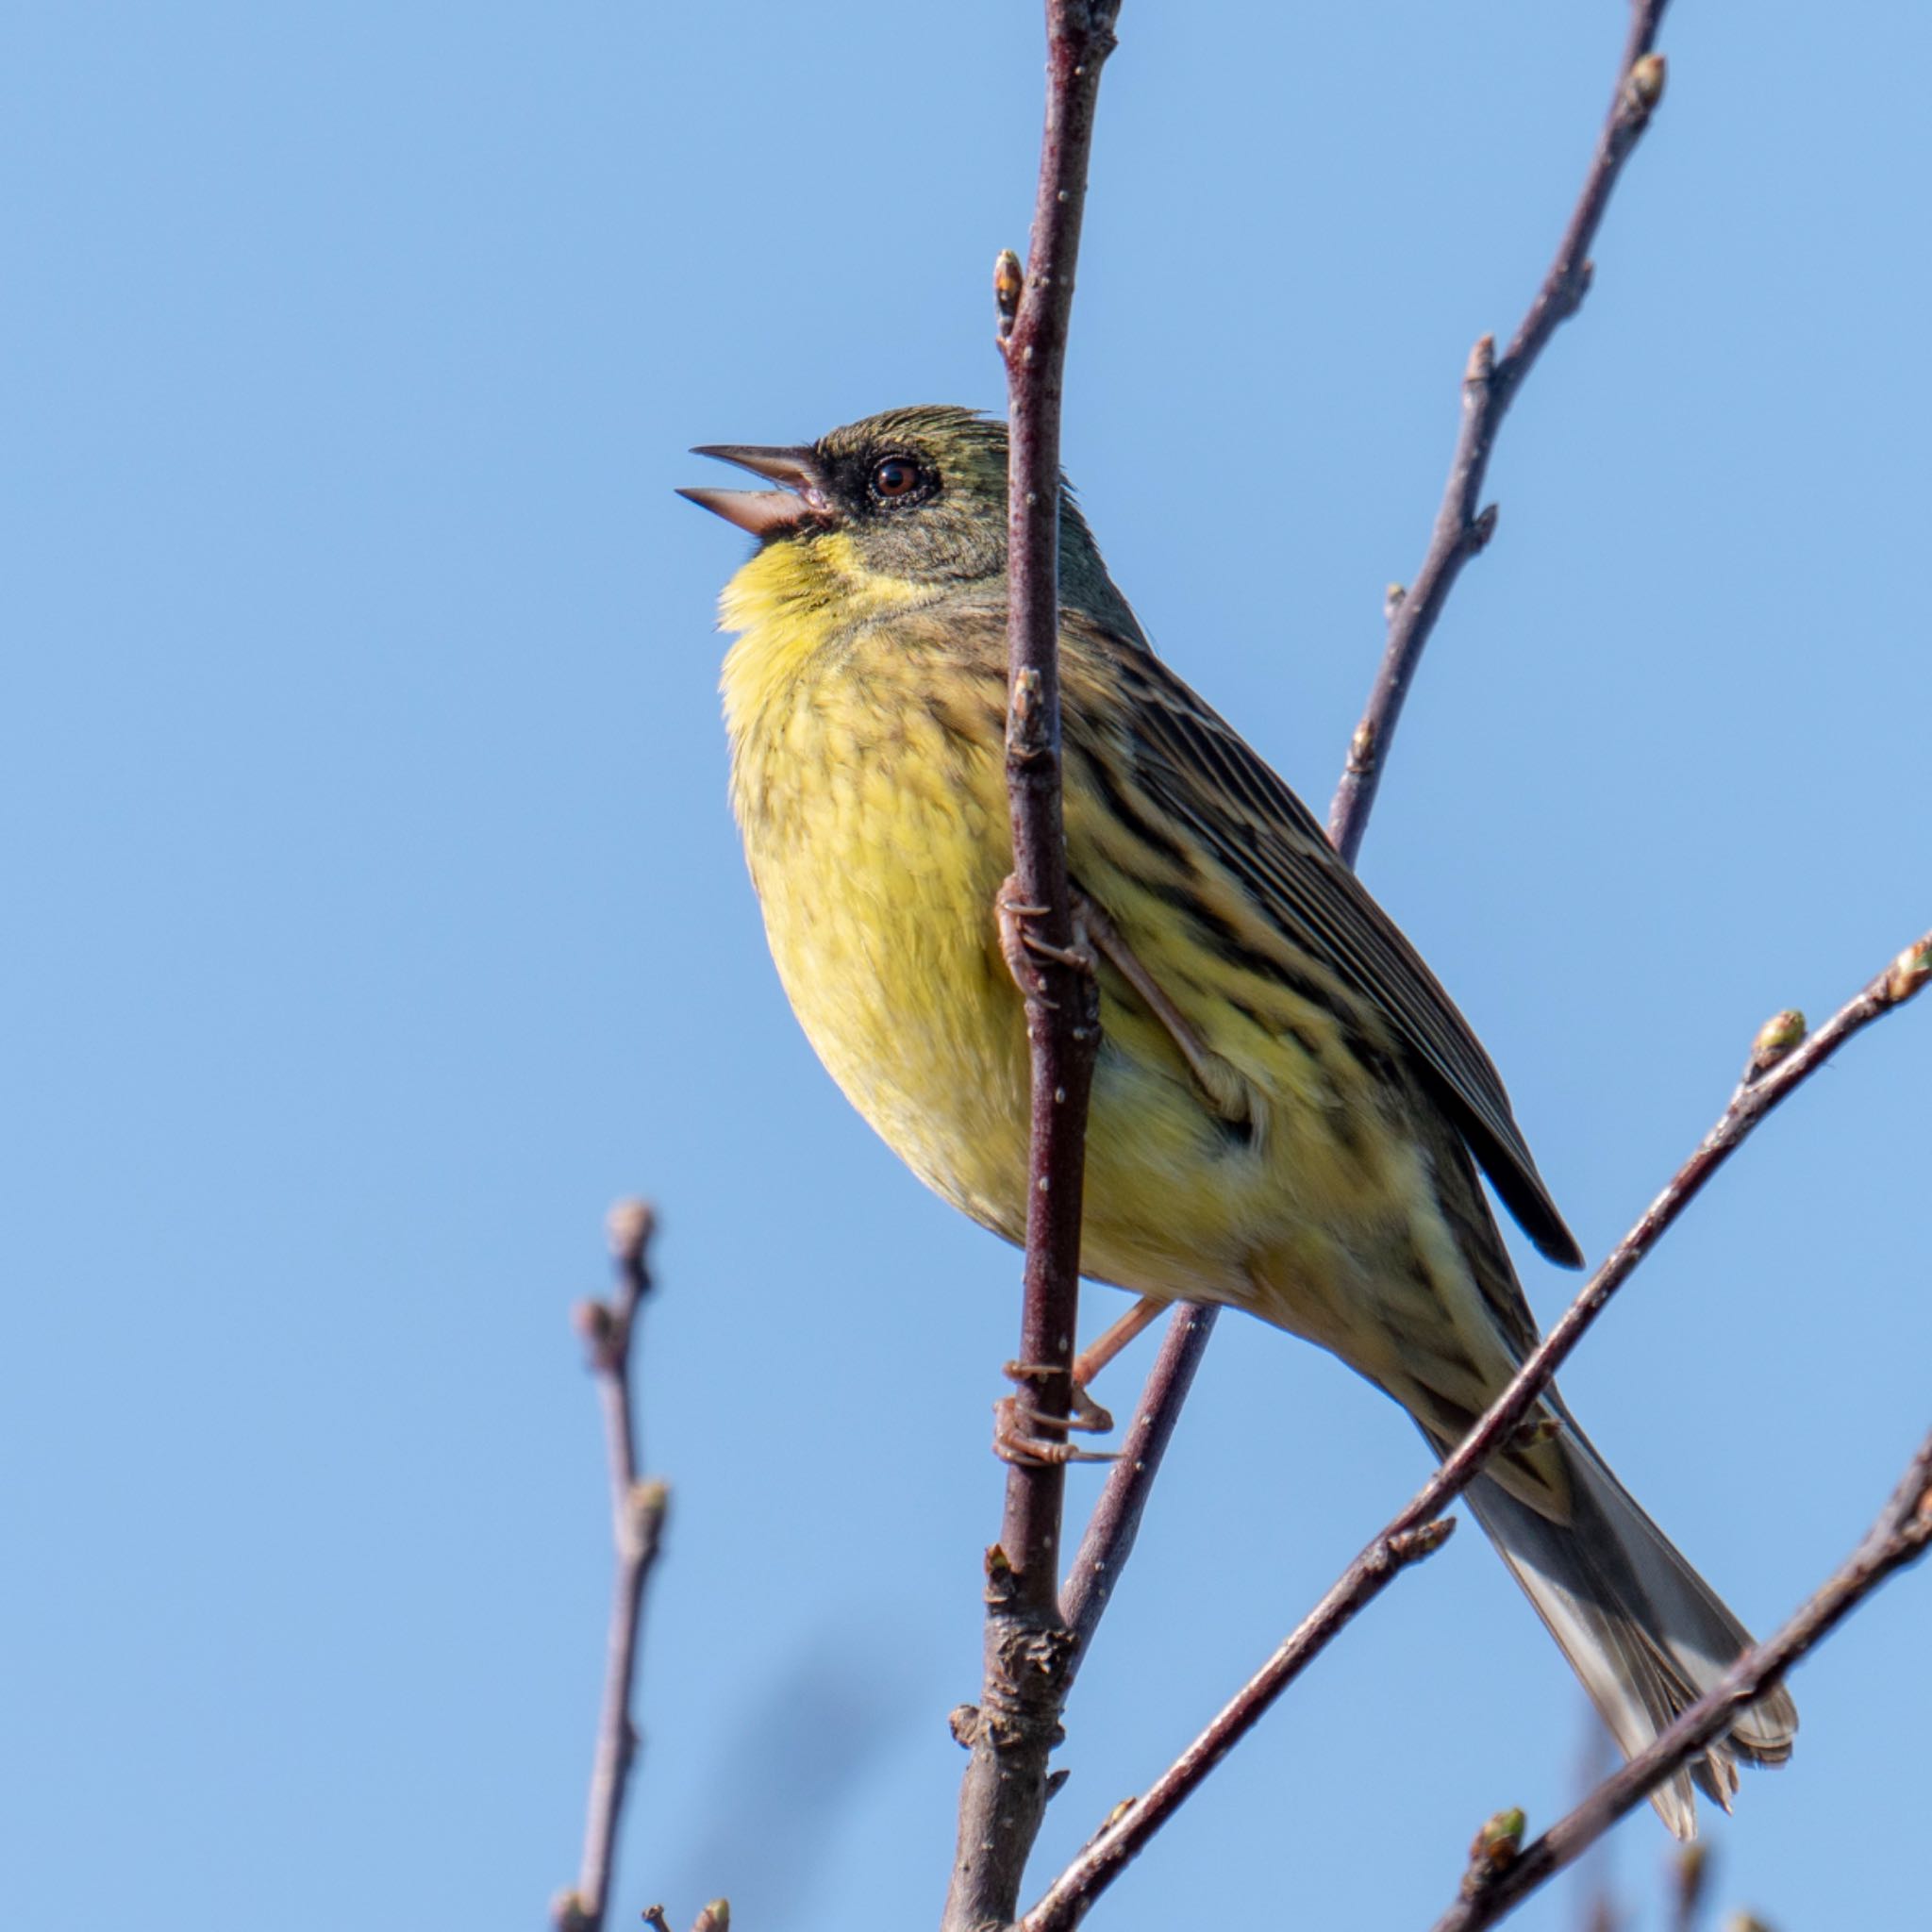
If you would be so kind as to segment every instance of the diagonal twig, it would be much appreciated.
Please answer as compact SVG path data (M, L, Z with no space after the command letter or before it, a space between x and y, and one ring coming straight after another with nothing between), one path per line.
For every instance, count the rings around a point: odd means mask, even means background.
M1070 1684L1108 1603L1122 1565L1131 1552L1154 1475L1166 1451L1219 1311L1209 1306L1182 1303L1169 1318L1162 1343L1112 1470L1090 1520L1061 1596L1061 1616L1075 1643L1066 1670Z
M1845 1564L1774 1636L1740 1656L1712 1689L1541 1837L1465 1888L1465 1896L1437 1922L1435 1932L1483 1932L1578 1856L1690 1759L1724 1732L1740 1712L1784 1674L1894 1573L1918 1559L1932 1541L1932 1435L1926 1437L1873 1527Z
M1302 1671L1403 1570L1436 1547L1416 1542L1442 1529L1439 1515L1517 1431L1559 1368L1610 1299L1711 1177L1765 1118L1853 1036L1916 995L1932 976L1932 932L1907 948L1818 1029L1740 1086L1715 1125L1602 1264L1479 1422L1410 1501L1357 1556L1310 1614L1167 1771L1087 1846L1022 1921L1023 1932L1069 1932L1087 1908Z
M1636 0L1611 103L1585 183L1549 270L1507 351L1498 358L1491 335L1479 338L1469 358L1462 387L1462 420L1444 492L1424 558L1411 587L1391 593L1385 655L1330 810L1330 840L1353 866L1407 691L1429 636L1464 565L1486 546L1495 527L1496 507L1478 508L1493 444L1510 404L1557 328L1581 307L1594 271L1588 254L1624 163L1649 124L1664 90L1665 61L1652 51L1667 0Z
M630 1711L645 1587L658 1553L670 1497L667 1484L638 1476L637 1438L631 1374L632 1343L638 1313L652 1286L647 1250L656 1225L652 1209L641 1201L624 1201L612 1208L607 1224L616 1281L609 1301L586 1300L573 1313L596 1380L604 1415L611 1487L613 1537L617 1560L604 1687L590 1792L584 1849L577 1885L556 1899L551 1911L555 1932L600 1932L608 1918L616 1836L637 1744Z
M1485 365L1481 381L1465 381L1463 423L1430 547L1411 592L1391 599L1385 655L1330 810L1330 840L1351 866L1356 862L1403 702L1425 645L1464 562L1480 549L1493 527L1494 512L1475 510L1490 457L1507 409L1556 327L1579 306L1590 281L1589 251L1623 165L1660 98L1664 63L1651 53L1666 0L1636 0L1608 121L1552 265L1504 358L1495 362L1490 337L1477 345ZM1213 1307L1183 1303L1171 1317L1160 1353L1138 1401L1135 1424L1104 1489L1062 1594L1062 1615L1084 1649L1104 1611L1112 1586L1131 1554L1148 1497L1218 1316ZM1653 61L1639 82L1638 62Z
M1008 390L1008 706L1007 768L1015 868L998 912L1025 1008L1031 1074L1024 1289L1020 1361L1013 1365L1024 1403L1041 1416L1064 1419L1072 1409L1087 1103L1098 1038L1097 982L1076 963L1062 816L1058 659L1059 438L1063 372L1100 72L1112 47L1120 0L1046 0L1047 92L1037 195L1024 275L1003 255L994 278ZM1051 1454L1008 1462L1000 1541L989 1552L983 1685L980 1707L956 1713L956 1731L971 1753L960 1793L958 1850L942 1924L949 1932L1008 1924L1048 1794L1047 1757L1058 1740L1070 1641L1060 1624L1057 1591L1065 1463Z

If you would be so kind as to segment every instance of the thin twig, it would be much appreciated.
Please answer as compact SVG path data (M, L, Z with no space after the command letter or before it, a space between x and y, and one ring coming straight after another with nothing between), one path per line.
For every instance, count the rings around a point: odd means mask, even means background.
M1764 1119L1853 1036L1920 991L1932 975L1932 932L1911 945L1825 1023L1757 1080L1741 1083L1715 1125L1600 1267L1478 1424L1403 1509L1365 1547L1309 1615L1170 1768L1078 1856L1023 1921L1024 1932L1068 1932L1092 1902L1312 1659L1418 1556L1429 1554L1413 1543L1442 1529L1440 1513L1515 1434L1559 1368L1609 1300L1710 1178Z
M1583 1802L1504 1866L1494 1871L1439 1920L1434 1932L1477 1932L1495 1924L1728 1728L1739 1713L1779 1679L1895 1572L1918 1559L1932 1540L1932 1435L1927 1436L1872 1529L1846 1563L1774 1636L1741 1655L1710 1690L1685 1710L1645 1748L1595 1789Z
M1587 1873L1578 1873L1579 1879L1589 1878L1588 1888L1579 1888L1580 1907L1578 1923L1583 1932L1619 1932L1622 1924L1608 1847L1605 1847ZM1585 1729L1575 1771L1574 1790L1580 1794L1593 1789L1617 1762L1614 1743L1597 1712L1587 1701L1579 1700ZM1690 1927L1674 1926L1671 1932L1692 1932Z
M693 1924L692 1932L729 1932L730 1917L728 1900L721 1898L709 1902L700 1912ZM646 1907L641 1915L651 1932L671 1932L664 1906L658 1904Z
M1677 1847L1670 1862L1671 1932L1698 1932L1712 1894L1711 1874L1713 1859L1708 1839L1698 1839Z
M1586 180L1548 273L1506 353L1497 358L1492 336L1484 335L1471 352L1462 385L1462 419L1446 486L1424 558L1411 587L1391 591L1384 658L1330 811L1331 840L1353 866L1407 693L1426 643L1461 568L1486 546L1495 527L1496 508L1478 508L1494 441L1512 400L1557 328L1581 306L1594 271L1589 253L1623 166L1651 120L1664 89L1665 62L1652 51L1667 0L1636 0L1612 102Z
M1170 1316L1161 1346L1115 1463L1090 1521L1060 1598L1061 1616L1076 1645L1067 1670L1070 1684L1110 1596L1121 1567L1132 1551L1154 1472L1163 1457L1218 1313L1213 1307L1183 1303Z
M1507 354L1476 389L1465 388L1463 426L1433 540L1413 594L1391 595L1385 655L1331 807L1330 840L1351 867L1356 863L1404 698L1462 563L1481 548L1494 525L1493 508L1478 518L1474 509L1501 419L1556 326L1580 304L1591 275L1586 256L1622 166L1661 94L1663 62L1646 69L1644 86L1633 92L1633 70L1650 53L1666 0L1639 0L1623 55L1610 118L1554 263ZM1132 1550L1147 1499L1217 1318L1214 1308L1182 1303L1172 1314L1160 1355L1139 1399L1137 1414L1146 1425L1140 1438L1130 1437L1109 1475L1062 1597L1063 1615L1084 1647ZM1095 1578L1107 1578L1107 1591L1093 1591Z
M1120 0L1046 0L1047 89L1037 196L1024 271L1015 298L1011 259L1002 256L994 282L1009 397L1008 600L1009 692L1007 765L1015 868L999 909L1011 962L1024 999L1031 1063L1026 1244L1019 1379L1022 1405L1046 1419L1072 1412L1087 1104L1098 1035L1097 981L1077 964L1063 830L1058 653L1059 441L1063 374L1100 71L1112 47ZM1008 1461L1000 1542L990 1553L981 1707L955 1723L971 1754L960 1794L958 1852L942 1924L948 1932L1008 1925L1049 1792L1046 1759L1058 1740L1070 1641L1059 1621L1057 1590L1065 1464L1052 1454Z
M611 1490L616 1566L605 1681L591 1784L583 1857L577 1885L556 1899L551 1912L556 1932L602 1932L608 1910L615 1841L637 1741L630 1712L645 1587L660 1547L670 1491L664 1482L638 1477L637 1433L630 1372L632 1343L639 1308L652 1287L647 1253L656 1223L652 1209L641 1201L624 1201L612 1208L607 1225L616 1282L609 1301L585 1301L574 1311L604 1411Z

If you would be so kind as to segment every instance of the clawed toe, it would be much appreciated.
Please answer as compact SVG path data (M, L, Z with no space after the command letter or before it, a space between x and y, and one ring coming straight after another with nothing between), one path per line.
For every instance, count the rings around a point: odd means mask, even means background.
M1042 1432L1092 1425L1078 1419L1050 1416L1011 1395L995 1403L994 1454L1002 1460L1023 1467L1035 1468L1063 1466L1076 1462L1108 1462L1117 1459L1113 1452L1084 1449Z
M1064 1415L1049 1412L1018 1393L995 1402L994 1453L1004 1460L1026 1467L1062 1466L1074 1461L1111 1461L1113 1453L1075 1448L1063 1439L1068 1430L1105 1434L1113 1428L1112 1417L1076 1383L1073 1391L1072 1413ZM1063 1372L1050 1365L1009 1360L1004 1367L1004 1374L1025 1390L1026 1385L1056 1380Z

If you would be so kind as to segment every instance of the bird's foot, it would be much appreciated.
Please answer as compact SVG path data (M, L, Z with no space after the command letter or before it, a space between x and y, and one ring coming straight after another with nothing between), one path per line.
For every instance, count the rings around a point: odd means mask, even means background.
M999 1459L1021 1467L1037 1468L1061 1466L1076 1462L1110 1462L1117 1459L1115 1452L1088 1450L1038 1431L1083 1426L1076 1419L1049 1416L1010 1396L994 1403L993 1452Z
M1052 1467L1078 1461L1112 1461L1113 1453L1078 1448L1063 1440L1066 1430L1105 1434L1114 1427L1112 1416L1092 1400L1077 1382L1073 1385L1070 1414L1053 1414L1017 1393L995 1402L994 1453L1003 1460L1024 1467ZM1062 1372L1049 1365L1008 1361L1003 1372L1022 1387L1052 1379Z
M1097 984L1097 958L1080 918L1081 900L1075 895L1072 945L1063 946L1048 941L1033 930L1030 923L1045 916L1049 908L1022 900L1016 879L1008 875L994 898L1001 953L1018 987L1031 997L1046 999L1038 962L1047 961L1077 973L1090 990Z
M1083 1355L1073 1366L1072 1412L1064 1419L1037 1412L1036 1419L1079 1431L1100 1434L1110 1432L1115 1424L1109 1412L1092 1400L1085 1385L1081 1371L1089 1357ZM1050 1365L1010 1361L1003 1365L1002 1374L1024 1388L1026 1384L1047 1381L1061 1372ZM1009 1398L1033 1414L1032 1407L1016 1398Z

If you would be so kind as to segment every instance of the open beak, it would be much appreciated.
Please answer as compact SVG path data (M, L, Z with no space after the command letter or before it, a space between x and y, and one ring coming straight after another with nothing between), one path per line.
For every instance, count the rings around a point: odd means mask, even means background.
M784 486L772 491L693 488L675 492L762 540L783 534L829 510L816 458L809 446L780 447L714 445L695 447L691 453L725 461Z

